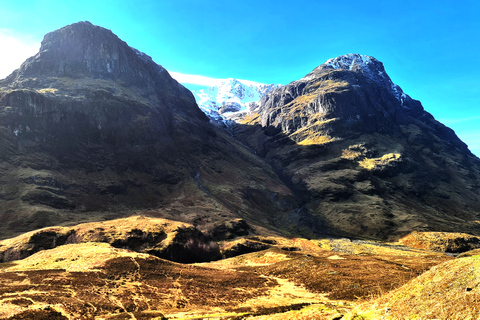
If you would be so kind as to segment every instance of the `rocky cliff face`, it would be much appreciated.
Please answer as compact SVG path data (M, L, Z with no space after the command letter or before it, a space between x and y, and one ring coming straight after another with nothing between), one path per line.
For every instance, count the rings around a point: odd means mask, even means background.
M411 230L462 230L478 233L480 162L456 136L453 131L437 121L423 108L420 102L412 99L390 80L381 62L372 57L351 54L329 60L301 79L273 91L261 99L259 107L244 118L243 124L236 127L236 136L258 151L296 191L304 196L304 209L311 218L307 221L319 221L317 230L329 226L335 233L382 238L396 237Z
M10 232L19 232L67 221L99 220L103 217L116 217L137 210L152 209L152 214L200 224L244 216L264 214L263 202L273 205L267 210L286 210L294 200L283 203L270 197L280 189L284 190L280 197L293 198L267 165L254 158L244 147L210 125L206 116L198 107L192 93L172 79L166 70L152 61L150 57L130 47L110 31L86 22L80 22L46 34L38 53L0 83L0 143L2 150L0 157L0 219L4 236ZM251 194L260 199L262 205L250 205Z

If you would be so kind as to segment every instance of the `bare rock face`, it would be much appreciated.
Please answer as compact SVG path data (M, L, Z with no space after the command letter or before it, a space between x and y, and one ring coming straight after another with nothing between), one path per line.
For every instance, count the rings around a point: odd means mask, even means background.
M11 85L20 82L26 78L45 77L67 77L75 79L88 78L118 81L121 86L128 87L133 86L140 89L143 95L158 94L162 92L170 92L172 96L191 96L190 92L170 77L165 69L157 64L148 56L129 46L109 30L96 26L88 22L78 22L47 34L42 42L39 53L27 60L22 66L6 79L6 83Z
M244 188L251 189L251 180L260 183L254 187L266 192L272 211L290 210L296 206L294 198L285 186L283 195L289 204L269 200L270 193L275 193L280 181L259 159L248 160L243 146L212 127L204 113L199 109L191 92L175 81L164 68L154 62L149 56L130 47L110 31L87 22L79 22L47 34L42 43L39 53L25 61L20 68L0 82L0 181L0 219L1 223L0 238L11 232L21 232L69 221L75 222L116 218L136 210L152 209L155 215L204 224L214 223L223 219L256 216L260 213L241 198ZM175 210L164 209L175 202ZM239 174L243 167L247 173ZM265 187L267 182L274 188Z
M413 230L458 231L476 233L480 231L477 221L479 209L480 160L473 155L453 131L434 119L432 115L425 111L420 102L409 97L387 75L382 63L372 57L350 54L329 60L301 79L274 90L262 98L257 109L243 118L243 125L237 125L233 132L268 161L291 187L303 198L304 208L298 212L298 222L318 232L330 232L383 239L388 238L394 239Z
M324 126L336 131L336 136L346 137L360 133L394 133L397 125L409 125L413 119L421 121L435 129L437 133L459 148L466 150L467 146L456 137L453 131L435 120L429 113L424 110L420 102L407 96L398 85L394 84L386 73L382 63L375 58L356 54L352 54L328 60L303 78L275 90L275 94L268 95L260 104L261 123L263 127L274 127L284 132L292 133L301 128L309 127L316 121L329 121L328 125L323 122ZM299 138L295 140L300 143Z
M96 169L115 166L126 168L134 161L129 155L145 153L145 149L172 142L177 130L184 130L185 126L173 118L176 111L188 115L192 123L206 122L206 118L198 108L191 93L171 78L166 70L153 62L151 58L133 49L114 35L111 31L92 25L88 22L80 22L45 35L39 53L28 60L2 83L1 103L4 107L0 124L14 133L20 149L25 145L30 153L38 146L39 152L47 150L64 163L69 161L83 167L95 161Z

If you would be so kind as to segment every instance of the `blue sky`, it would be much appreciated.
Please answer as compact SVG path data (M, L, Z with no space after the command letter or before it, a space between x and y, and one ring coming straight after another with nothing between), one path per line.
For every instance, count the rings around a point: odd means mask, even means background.
M424 107L437 119L453 129L475 154L480 154L480 0L435 1L423 0L320 1L291 0L264 1L260 0L224 1L201 0L111 1L59 1L55 0L29 1L0 1L0 79L5 76L38 50L41 41L46 33L75 22L86 20L111 30L130 45L146 53L171 72L217 79L231 77L265 83L285 84L302 77L329 58L348 53L359 53L373 56L383 62L388 74L410 96L421 101ZM191 89L196 85L184 84Z

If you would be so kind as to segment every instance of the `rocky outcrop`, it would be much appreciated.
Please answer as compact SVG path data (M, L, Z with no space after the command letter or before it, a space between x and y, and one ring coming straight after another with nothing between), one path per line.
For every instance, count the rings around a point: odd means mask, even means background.
M411 124L413 118L432 128L439 135L457 148L466 150L467 146L457 138L453 131L435 120L429 113L424 110L420 102L407 96L398 85L394 84L386 73L382 63L373 57L352 54L328 60L303 78L280 88L275 89L274 93L269 94L260 102L261 106L258 111L261 116L261 126L266 127L273 127L289 134L297 132L292 138L299 143L304 136L297 131L318 127L319 131L331 132L335 131L335 138L349 138L360 133L383 133L394 134L398 126Z
M249 252L262 250L267 248L258 241L246 241L243 245L239 244L234 249L230 248L222 254L217 242L228 241L253 233L253 228L241 218L219 224L204 232L191 225L165 219L153 218L142 216L133 216L128 218L117 219L104 222L82 224L71 227L52 227L30 232L11 239L0 241L0 263L24 259L40 251L51 249L68 244L91 243L106 243L115 248L126 249L141 253L146 253L175 262L188 263L211 261L243 254L245 250Z

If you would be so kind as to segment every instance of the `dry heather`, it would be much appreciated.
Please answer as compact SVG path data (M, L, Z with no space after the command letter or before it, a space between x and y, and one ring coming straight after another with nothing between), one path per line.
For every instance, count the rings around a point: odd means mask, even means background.
M266 245L269 249L249 253L218 261L193 265L175 263L144 254L114 247L106 243L89 243L70 244L38 252L25 259L0 264L0 319L154 319L198 319L203 318L240 319L248 318L267 319L331 319L346 314L360 302L365 301L399 287L431 267L451 258L441 254L433 254L419 250L406 251L370 242L355 242L344 239L330 240L310 240L294 238L252 236L246 239L239 239L221 242L220 247L227 251L241 244L245 248L256 249L258 244ZM134 225L142 223L142 219L132 218L130 222ZM77 230L92 230L91 226L84 225Z
M376 319L385 315L392 319L411 318L419 314L421 319L430 317L430 313L441 318L458 314L464 316L477 315L477 286L479 256L454 260L443 253L411 248L402 245L344 239L326 239L312 240L275 236L250 235L245 226L236 231L247 232L242 238L230 233L236 228L219 228L211 236L228 235L227 239L216 243L221 253L230 258L211 262L188 265L167 261L139 251L155 245L148 242L149 234L161 235L157 242L164 245L177 241L179 230L186 230L192 226L170 220L142 217L132 217L105 222L84 224L73 227L56 227L44 229L0 242L4 253L15 248L29 253L29 257L0 264L0 319L163 319L196 319L212 317L223 319L339 319L345 315L353 319ZM457 234L443 234L443 239L465 239ZM49 243L62 237L69 244ZM438 238L429 233L424 243ZM27 251L32 244L40 252ZM451 301L450 305L438 304L443 300ZM136 248L136 252L121 247ZM473 255L475 251L463 255Z
M473 256L458 259L444 263L433 268L404 286L371 302L359 307L349 314L345 319L453 319L480 319L480 256Z
M459 253L469 251L475 249L480 248L480 237L473 236L468 234L462 233L434 232L413 232L399 240L399 242L404 245L415 248L440 252Z
M111 319L118 318L157 318L169 313L185 312L210 313L218 311L236 311L236 307L245 301L266 294L269 288L277 285L275 280L248 273L242 273L178 264L150 256L112 248L105 244L86 243L67 245L36 254L22 261L1 264L0 291L0 318L7 318L23 312L32 313L30 318L34 318L37 311L53 310L62 315L63 319L89 319L100 317ZM79 266L71 263L78 260Z

